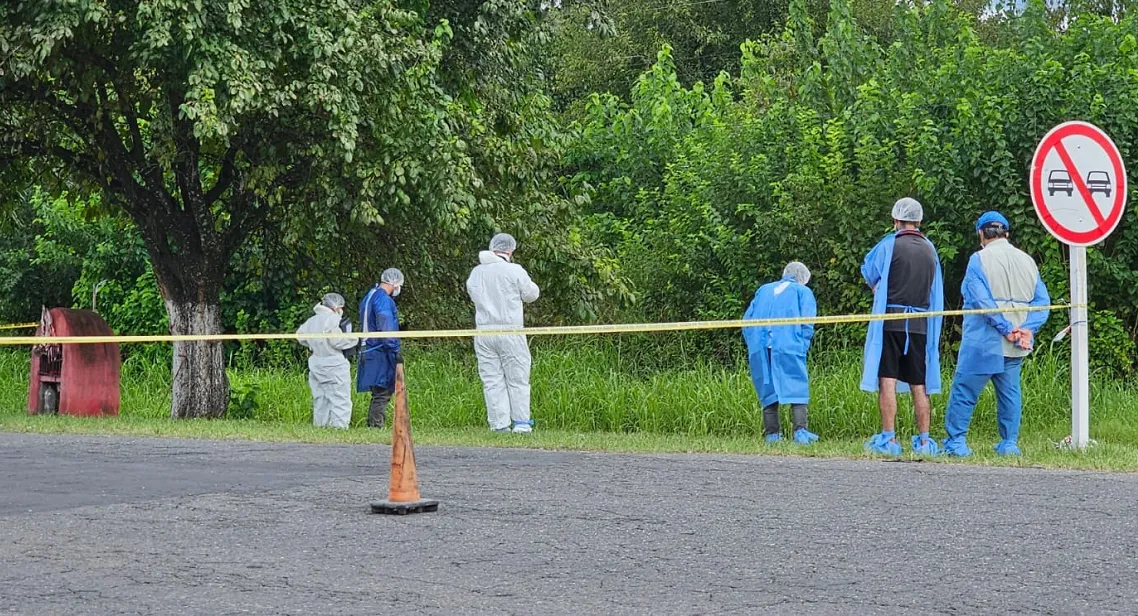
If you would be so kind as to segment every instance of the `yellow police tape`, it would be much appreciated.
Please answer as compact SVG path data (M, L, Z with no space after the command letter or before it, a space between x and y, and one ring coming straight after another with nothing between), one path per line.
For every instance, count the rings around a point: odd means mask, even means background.
M18 324L0 325L0 331L10 330L29 329L37 328L38 324L36 323L29 323L25 324Z
M418 339L451 338L522 334L531 336L668 332L725 329L760 326L823 325L936 317L946 317L1006 313L1021 313L1085 308L1085 305L1050 305L1046 306L942 311L934 312L841 315L802 318L751 319L681 322L538 327L511 329L479 329L309 334L239 334L171 335L81 336L47 338L31 336L13 337L0 337L0 346L24 346L48 343L52 344L153 343L286 340L309 339L358 339L385 338Z

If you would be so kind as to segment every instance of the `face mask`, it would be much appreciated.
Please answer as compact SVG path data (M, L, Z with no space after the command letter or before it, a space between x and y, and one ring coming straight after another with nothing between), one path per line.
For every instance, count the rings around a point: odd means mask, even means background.
M395 287L392 292L391 297L395 297L399 296L401 291L401 287Z

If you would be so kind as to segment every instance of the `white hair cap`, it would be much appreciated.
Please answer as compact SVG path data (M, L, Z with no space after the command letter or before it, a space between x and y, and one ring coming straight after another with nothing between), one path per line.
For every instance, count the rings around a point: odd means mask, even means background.
M897 201L894 205L892 211L892 218L899 221L918 223L923 220L923 208L919 201L912 198L906 197Z

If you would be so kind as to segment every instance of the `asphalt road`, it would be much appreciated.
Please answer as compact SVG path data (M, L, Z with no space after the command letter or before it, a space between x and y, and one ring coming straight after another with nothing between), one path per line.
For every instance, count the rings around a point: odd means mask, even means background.
M1097 614L1138 613L1138 476L903 463L702 455L628 455L424 447L416 450L423 493L442 502L439 512L397 518L369 514L367 504L386 495L388 448L282 444L0 434L0 612L27 614L359 614L392 613L501 614L873 614L944 613Z

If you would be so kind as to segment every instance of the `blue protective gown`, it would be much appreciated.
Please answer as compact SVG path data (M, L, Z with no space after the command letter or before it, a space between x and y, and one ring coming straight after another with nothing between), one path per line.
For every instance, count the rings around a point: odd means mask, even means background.
M807 404L809 400L809 387L806 361L814 330L813 324L800 325L744 327L742 331L748 348L752 381L763 408L774 404ZM793 277L786 277L780 281L769 283L759 288L743 319L806 318L816 317L817 313L815 297L809 288L796 282Z
M871 314L883 314L887 312L889 272L892 260L896 232L884 237L867 255L861 268L861 272L866 282L875 290ZM876 320L869 323L864 353L863 373L860 387L863 391L874 392L878 391L878 375L883 343L884 321ZM939 355L939 341L944 317L927 317L926 366L926 390L928 394L941 393L941 381ZM928 311L939 312L944 310L942 269L937 255L935 275L930 293ZM897 392L909 392L909 387L905 382L897 382ZM935 245L933 250L936 255Z
M1004 371L1004 352L1003 337L1012 332L1014 325L1001 312L981 315L964 315L962 337L957 365L957 373L980 375L994 375ZM970 259L961 288L965 309L994 309L998 307L981 262L980 253L974 253ZM1020 328L1030 330L1034 335L1045 323L1049 315L1045 310L1027 313L1026 319ZM1050 302L1049 294L1041 278L1037 277L1033 296L1028 305L1033 306L1047 306Z
M997 421L1001 442L1015 444L1018 439L1022 417L1021 357L1010 357L1003 338L1016 328L1002 313L965 316L957 366L945 415L946 447L950 451L968 451L964 443L975 407L982 391L989 381L994 383L997 405ZM995 298L979 252L971 256L961 289L965 309L990 309L1020 305L1045 306L1050 303L1049 292L1036 270L1033 298ZM1020 327L1036 334L1049 317L1046 311L1029 312Z
M368 338L363 340L357 375L357 392L368 392L373 388L386 389L394 389L396 365L401 351L400 340L395 338ZM360 305L360 321L363 332L399 331L398 311L394 300L378 284L365 296Z

